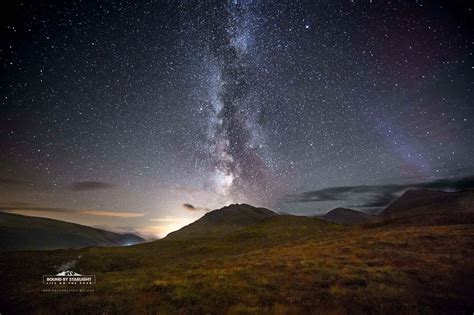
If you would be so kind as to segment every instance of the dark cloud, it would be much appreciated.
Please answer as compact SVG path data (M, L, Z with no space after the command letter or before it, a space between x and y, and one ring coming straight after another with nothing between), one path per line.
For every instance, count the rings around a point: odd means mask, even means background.
M338 201L347 200L347 195L352 194L360 194L376 192L380 194L383 193L389 193L395 191L395 192L400 190L400 185L361 185L359 186L346 186L332 187L314 191L305 192L298 194L293 195L289 195L286 197L286 201L293 202L311 202L334 201Z
M332 187L293 195L288 195L284 200L288 202L318 202L329 201L352 202L355 200L360 200L357 204L351 205L354 207L382 207L386 206L399 196L400 194L409 189L452 190L463 190L474 189L474 175L462 178L454 179L443 179L427 182L423 182L407 184L368 185Z
M0 201L0 212L8 212L13 213L18 212L25 213L23 212L40 213L47 212L76 214L94 216L104 216L108 217L129 218L141 217L146 214L142 212L127 211L111 210L82 209L76 209L57 207L45 207L19 201Z
M183 206L186 210L188 210L192 211L197 210L196 207L191 204L187 203L184 203Z
M66 212L71 213L75 211L70 209L65 208L55 207L47 207L37 206L33 204L20 201L0 201L0 212L4 211L11 212L19 211L38 212L62 212L62 213Z
M22 180L7 178L0 178L0 186L20 187L24 187L30 185L31 183L32 182Z
M198 207L195 206L189 203L185 203L182 205L186 210L191 211L206 211L206 212L210 210L208 208Z
M81 182L78 182L74 183L69 186L69 189L73 191L82 191L95 190L99 190L115 188L117 186L114 184L105 182L93 181L85 181Z
M6 201L0 201L0 208L20 207L28 207L32 206L32 204L21 201L14 201L8 200Z
M20 189L24 189L32 184L31 182L24 180L9 178L0 178L0 187L3 189L13 190Z

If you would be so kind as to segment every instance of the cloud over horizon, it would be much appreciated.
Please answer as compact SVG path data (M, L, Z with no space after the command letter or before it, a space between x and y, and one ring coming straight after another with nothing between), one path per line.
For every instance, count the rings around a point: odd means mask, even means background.
M81 191L98 190L111 189L117 187L117 185L112 183L97 181L84 181L80 182L76 182L71 184L68 188L73 191Z
M77 209L58 207L45 207L19 201L0 201L0 212L6 212L11 213L20 212L24 213L25 212L37 213L44 212L67 213L94 216L101 216L123 218L133 218L145 216L145 213L141 212L128 211L112 210L83 209Z
M0 185L11 186L26 186L30 184L31 184L31 182L23 180L14 179L8 178L0 178Z
M470 189L474 189L474 175L455 179L442 179L426 182L422 182L407 184L362 185L350 186L340 186L332 187L289 195L284 198L284 202L295 203L304 203L334 201L352 203L345 206L368 208L376 208L385 207L407 190L414 189L445 190L450 191Z

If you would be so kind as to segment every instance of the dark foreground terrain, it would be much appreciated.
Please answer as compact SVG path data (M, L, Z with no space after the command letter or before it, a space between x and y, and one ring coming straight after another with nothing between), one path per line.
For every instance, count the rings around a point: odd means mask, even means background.
M316 313L471 313L474 308L474 229L472 224L460 224L420 226L393 225L372 227L346 227L313 218L286 216L276 216L219 239L178 240L166 239L131 247L113 248L92 248L77 250L59 250L48 252L17 252L5 253L0 256L1 279L0 302L1 314L36 313L40 314L63 313L119 313L123 314L140 313L207 313L216 314L275 313L279 314ZM75 272L97 275L97 282L93 292L43 292L42 274L54 274L59 266L69 262Z

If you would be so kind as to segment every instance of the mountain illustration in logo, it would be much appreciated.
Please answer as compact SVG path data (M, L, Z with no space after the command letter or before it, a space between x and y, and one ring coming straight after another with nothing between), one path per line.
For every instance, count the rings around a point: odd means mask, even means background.
M71 271L65 270L67 271L63 271L57 274L57 276L80 276L82 275L73 271Z

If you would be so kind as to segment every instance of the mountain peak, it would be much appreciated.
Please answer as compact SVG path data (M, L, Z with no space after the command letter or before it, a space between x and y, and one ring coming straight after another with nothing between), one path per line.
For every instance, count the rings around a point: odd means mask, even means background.
M231 204L220 209L214 210L207 213L201 218L177 231L171 233L165 238L187 238L201 238L216 237L224 235L262 221L268 218L279 215L274 212L265 208L256 207L246 204Z

